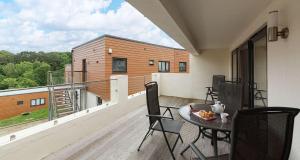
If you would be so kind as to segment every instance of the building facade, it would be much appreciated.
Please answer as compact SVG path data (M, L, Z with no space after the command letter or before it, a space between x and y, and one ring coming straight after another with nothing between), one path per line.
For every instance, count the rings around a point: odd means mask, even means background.
M150 75L155 72L176 73L189 73L189 54L186 50L174 48L142 42L109 35L105 35L95 39L73 48L72 57L73 73L74 80L75 82L82 81L104 81L93 87L89 87L88 91L92 92L104 99L109 98L110 92L108 81L112 75L124 74L128 75L128 89L129 95L145 89L143 87L144 82L151 79ZM83 76L78 76L78 73L84 73ZM136 85L141 84L143 85Z
M41 88L23 89L10 90L2 91L0 93L0 120L8 118L19 115L23 113L25 113L35 111L44 108L48 107L48 89L45 87Z

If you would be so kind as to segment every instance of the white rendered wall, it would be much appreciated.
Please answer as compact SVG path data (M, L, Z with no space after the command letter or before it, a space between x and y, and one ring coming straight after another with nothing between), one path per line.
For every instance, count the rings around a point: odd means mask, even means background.
M229 74L230 76L230 53L228 49L213 49L209 50L203 50L200 55L197 56L190 54L190 73L160 73L160 91L161 95L175 96L180 97L186 98L205 99L207 89L205 87L211 86L212 82L212 75L225 75L228 80L230 79Z
M91 92L88 92L87 90L87 100L86 104L87 106L85 107L90 108L97 106L97 95Z
M296 107L300 108L300 100L299 96L300 86L300 27L300 0L274 0L274 2L256 18L253 22L248 25L249 27L244 30L232 45L231 49L234 49L248 38L254 33L260 29L263 25L267 23L268 12L274 10L279 10L279 27L289 27L290 33L288 39L284 40L279 38L277 42L268 42L268 96L269 106L279 106ZM293 144L291 152L290 159L295 160L300 160L300 114L296 118L294 133Z
M115 103L110 102L97 107L93 107L67 116L32 127L1 137L0 138L0 160L5 159L9 160L16 159L42 159L48 155L59 151L63 148L72 144L76 143L80 140L96 132L98 132L112 124L125 115L136 110L138 107L145 107L146 101L145 93L141 93L132 97L128 98L128 76L126 75L112 77L118 82L112 84L114 89L118 93L111 93L111 96ZM15 136L15 140L10 141L11 134ZM73 152L79 152L81 148L76 148ZM118 95L116 100L114 95ZM119 86L120 84L126 86Z

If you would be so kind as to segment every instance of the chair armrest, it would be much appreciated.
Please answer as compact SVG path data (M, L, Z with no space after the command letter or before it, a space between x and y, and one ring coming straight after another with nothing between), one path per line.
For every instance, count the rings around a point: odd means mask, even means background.
M178 107L172 106L160 106L161 108L165 108L176 109L180 109Z
M158 118L161 119L165 118L166 119L172 119L172 118L159 115L145 115L148 117Z

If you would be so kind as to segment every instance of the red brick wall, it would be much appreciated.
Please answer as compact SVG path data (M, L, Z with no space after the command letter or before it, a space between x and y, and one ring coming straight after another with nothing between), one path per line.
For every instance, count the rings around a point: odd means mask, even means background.
M3 119L15 116L22 114L21 113L34 111L40 109L48 107L48 92L41 92L37 93L23 94L18 95L6 96L0 96L0 120ZM31 107L31 99L37 99L39 98L45 98L45 103L46 104L42 105ZM17 101L23 101L23 105L17 105Z

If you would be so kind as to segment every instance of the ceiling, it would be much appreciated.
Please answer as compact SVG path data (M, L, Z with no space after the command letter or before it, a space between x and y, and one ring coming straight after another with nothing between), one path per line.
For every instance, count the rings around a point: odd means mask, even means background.
M159 27L167 33L171 37L185 48L195 54L200 53L203 49L227 48L230 46L238 35L244 29L254 20L259 13L263 11L273 0L126 0Z

